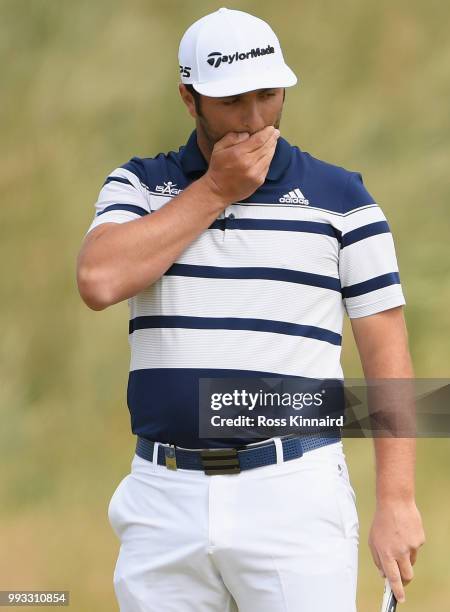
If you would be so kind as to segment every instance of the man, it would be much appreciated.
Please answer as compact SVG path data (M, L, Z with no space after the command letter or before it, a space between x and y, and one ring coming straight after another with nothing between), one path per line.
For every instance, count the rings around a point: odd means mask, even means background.
M402 307L404 303L393 242L384 214L364 188L360 174L317 160L280 137L279 128L286 87L298 81L285 63L277 37L266 23L246 13L222 8L192 24L179 46L180 94L197 127L184 148L148 159L134 158L110 174L100 192L94 218L78 258L78 284L82 299L96 311L129 299L131 358L128 397L133 432L139 436L131 471L118 486L109 505L109 519L122 544L113 579L121 611L241 611L351 612L355 610L358 537L358 518L339 435L277 436L263 440L207 438L199 436L199 382L200 378L284 376L311 379L343 379L340 358L343 313L348 314L367 378L409 378L413 376ZM414 499L414 440L376 438L377 507L369 541L376 566L388 578L399 601L404 599L403 585L411 581L417 550L425 539Z

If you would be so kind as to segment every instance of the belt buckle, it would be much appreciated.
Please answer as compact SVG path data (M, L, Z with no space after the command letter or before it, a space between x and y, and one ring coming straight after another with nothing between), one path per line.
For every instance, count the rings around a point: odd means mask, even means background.
M171 446L164 446L165 464L167 468L168 469L173 470L177 470L176 454L175 449L175 445Z
M236 474L241 472L237 448L224 449L226 448L220 448L218 449L204 449L200 451L202 465L204 472L208 475L231 474Z

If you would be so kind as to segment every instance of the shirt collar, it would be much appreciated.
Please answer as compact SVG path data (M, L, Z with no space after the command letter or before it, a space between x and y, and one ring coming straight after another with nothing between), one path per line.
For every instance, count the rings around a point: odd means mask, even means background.
M196 174L202 174L207 171L208 165L198 145L196 129L191 134L186 144L180 150L180 160L184 173L189 176ZM266 180L273 181L279 180L289 165L291 158L291 145L284 139L280 136L278 139L277 144L273 158L270 164Z

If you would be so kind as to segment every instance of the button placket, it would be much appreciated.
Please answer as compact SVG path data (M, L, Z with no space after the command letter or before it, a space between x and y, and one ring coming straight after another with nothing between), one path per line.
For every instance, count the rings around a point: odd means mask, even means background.
M224 214L224 238L225 238L227 230L228 228L229 230L229 222L235 219L235 215L232 211L232 210L231 206L225 209Z

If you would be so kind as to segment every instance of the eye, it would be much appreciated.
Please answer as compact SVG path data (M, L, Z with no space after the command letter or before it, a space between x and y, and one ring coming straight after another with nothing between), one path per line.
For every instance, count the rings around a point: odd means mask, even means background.
M223 104L228 106L231 105L235 104L238 100L239 99L234 99L232 100L228 100L223 102Z

